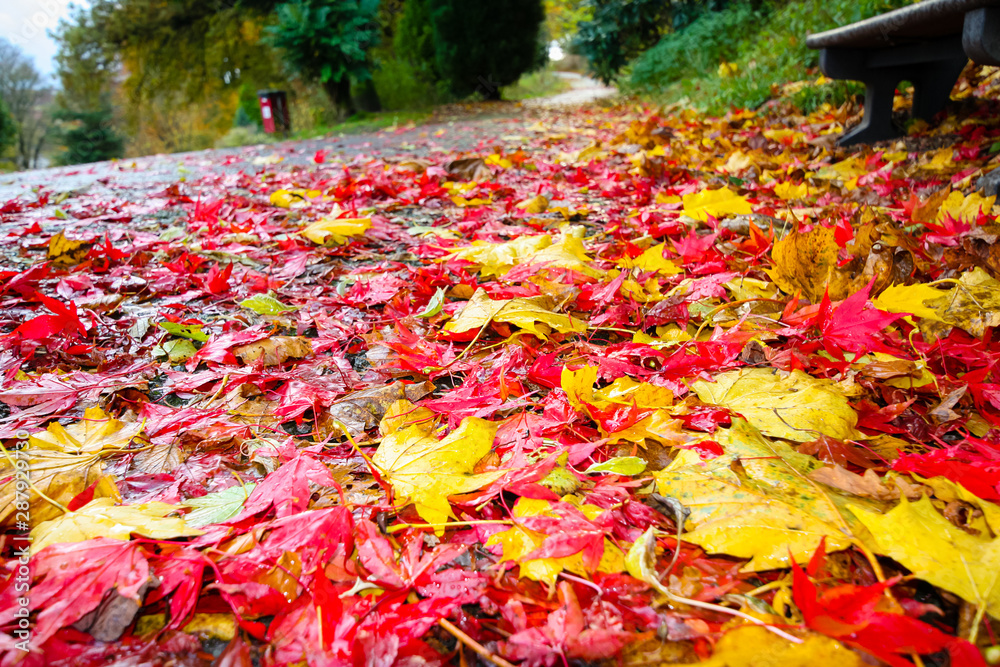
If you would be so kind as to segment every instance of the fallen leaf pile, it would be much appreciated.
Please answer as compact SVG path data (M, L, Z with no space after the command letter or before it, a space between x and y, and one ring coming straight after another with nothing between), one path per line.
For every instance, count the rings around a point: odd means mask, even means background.
M258 156L239 169L198 157L183 181L58 193L46 187L0 204L0 391L1 665L486 665L950 665L962 667L1000 660L1000 210L976 183L1000 163L999 105L971 94L960 112L892 143L846 150L835 146L852 109L734 111L722 119L641 107L525 112L509 120L412 131L396 151L332 152L293 164Z

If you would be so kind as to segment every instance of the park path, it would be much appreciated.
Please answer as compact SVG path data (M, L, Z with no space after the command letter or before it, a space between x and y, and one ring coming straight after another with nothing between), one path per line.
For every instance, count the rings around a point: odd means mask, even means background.
M565 111L613 95L618 92L582 74L560 71L556 75L571 82L572 90L550 97L528 100L521 104L502 103L497 109L436 122L358 133L240 147L154 155L81 165L33 170L0 175L0 203L21 196L34 197L34 192L41 187L52 193L122 194L125 190L134 196L192 176L213 172L222 175L256 170L263 166L280 164L282 169L312 164L317 151L326 151L328 159L350 160L362 156L376 157L383 154L398 155L401 150L418 157L425 157L437 152L471 151L517 131L527 114Z
M548 97L531 99L524 102L525 107L546 108L561 108L578 106L614 96L619 91L615 88L604 84L588 76L574 72L555 72L556 76L570 83L572 89L563 93Z

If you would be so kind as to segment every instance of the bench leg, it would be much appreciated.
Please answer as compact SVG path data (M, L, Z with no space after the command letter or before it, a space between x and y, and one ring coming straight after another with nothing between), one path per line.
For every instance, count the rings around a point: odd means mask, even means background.
M820 52L820 68L826 76L836 79L850 79L864 81L866 88L863 119L860 124L843 134L838 142L842 147L860 143L869 143L898 137L899 132L892 122L893 103L896 86L901 79L899 68L870 68L867 63L867 52L861 49L839 48L826 48Z
M929 121L944 109L950 98L950 94L959 76L969 60L964 54L949 59L915 66L913 70L909 75L909 79L914 87L914 97L911 116Z
M843 134L837 143L842 146L848 146L860 143L871 143L897 137L900 133L892 121L893 103L896 86L898 82L894 75L884 70L875 72L864 81L866 88L863 119L858 125Z

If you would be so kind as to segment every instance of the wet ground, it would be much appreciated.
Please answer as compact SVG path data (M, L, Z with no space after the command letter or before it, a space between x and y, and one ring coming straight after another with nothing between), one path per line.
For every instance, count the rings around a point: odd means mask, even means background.
M515 138L527 116L549 113L611 96L617 91L581 74L561 71L558 76L569 81L574 89L552 97L529 100L522 104L506 103L475 105L452 105L435 113L433 122L370 132L242 147L156 155L83 165L35 170L0 175L0 203L18 197L34 198L39 187L53 193L122 195L124 189L134 195L188 178L216 173L223 175L278 165L284 169L313 164L317 151L326 151L326 159L348 161L356 157L369 157L410 152L416 157L426 157L436 152L474 151Z

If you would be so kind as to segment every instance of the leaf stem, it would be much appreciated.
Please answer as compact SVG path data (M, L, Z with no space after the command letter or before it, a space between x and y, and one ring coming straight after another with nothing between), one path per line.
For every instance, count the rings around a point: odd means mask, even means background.
M455 637L461 643L485 660L492 663L498 667L515 667L513 664L493 654L452 623L443 617L439 621L439 625Z

